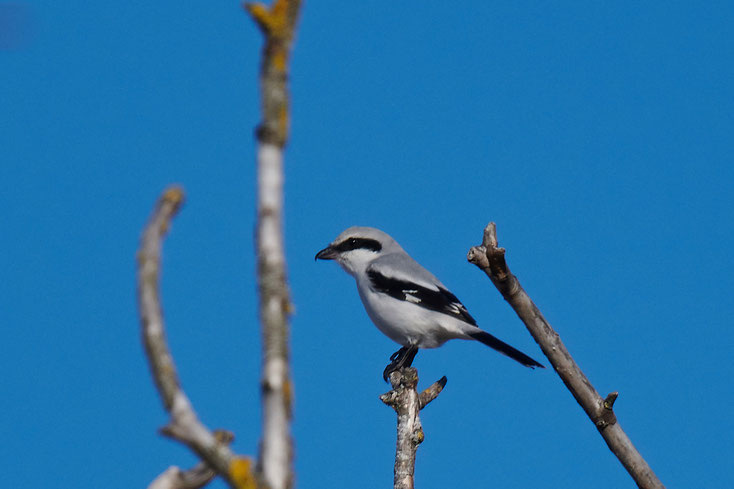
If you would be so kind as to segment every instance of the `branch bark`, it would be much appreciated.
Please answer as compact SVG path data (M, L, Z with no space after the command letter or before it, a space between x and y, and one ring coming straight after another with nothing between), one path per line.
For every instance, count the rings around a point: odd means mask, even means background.
M394 489L414 489L414 482L415 460L418 446L424 439L424 435L418 412L438 396L443 389L447 380L445 376L418 395L416 388L418 381L417 369L409 367L392 372L389 379L394 389L380 396L381 400L397 412L397 433L396 452L394 470Z
M147 489L199 489L207 485L218 474L205 462L201 461L189 470L183 470L176 466L171 466L163 472L150 483ZM215 438L222 443L228 445L233 441L234 437L233 433L223 430L216 430L214 433Z
M560 338L521 286L518 279L510 272L505 259L505 249L498 247L495 223L489 223L484 232L482 245L471 248L468 254L468 261L474 264L487 274L491 281L523 322L566 386L597 428L610 449L619 460L641 489L664 489L664 486L632 443L617 421L612 407L619 393L611 393L603 400L573 359Z
M162 194L143 232L137 257L138 263L138 300L142 338L153 379L161 397L164 407L171 417L169 423L161 429L161 433L185 444L201 458L207 465L226 480L231 487L239 489L255 488L248 458L235 455L228 446L231 437L212 433L198 418L187 396L181 386L171 352L167 344L159 292L160 264L162 241L170 226L171 221L184 201L184 194L181 188L171 187Z
M289 71L289 60L301 3L301 0L275 0L270 8L259 2L245 3L245 8L262 32L264 37L260 71L261 104L263 119L256 132L258 140L261 144L265 143L284 148L288 140L290 118L288 85Z
M289 339L290 331L288 317L291 307L287 282L282 219L283 209L283 151L288 139L289 123L288 63L300 7L300 0L275 0L270 8L260 3L246 3L245 7L264 35L260 76L261 100L263 118L256 132L258 143L257 155L258 185L256 244L258 264L258 278L263 345L263 369L262 380L263 428L258 468L262 480L269 489L287 489L293 485L293 444L290 428L293 390L289 362Z
M205 462L200 462L190 469L185 471L176 466L171 466L150 483L147 489L200 489L209 483L217 474Z

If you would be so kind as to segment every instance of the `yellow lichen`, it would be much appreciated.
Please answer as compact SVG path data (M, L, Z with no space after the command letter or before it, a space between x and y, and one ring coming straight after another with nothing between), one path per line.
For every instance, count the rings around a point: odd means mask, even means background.
M285 104L281 109L279 113L279 121L280 128L283 134L287 135L289 127L289 113L288 108Z
M229 473L230 478L235 484L238 489L256 489L256 481L252 469L252 462L250 458L235 456L230 464Z
M276 0L269 10L266 5L259 2L246 3L245 8L261 28L269 35L275 37L284 37L289 31L289 24L288 13L290 0Z
M287 67L287 54L283 48L281 48L276 50L273 54L271 59L273 64L274 68L279 71L285 71Z
M257 2L259 3L246 3L244 7L262 29L267 31L269 28L269 18L270 14L267 8L264 4Z
M270 14L270 25L272 33L277 36L282 36L288 27L288 18L289 0L276 0L272 6Z
M163 200L177 206L181 204L184 199L184 193L182 188L178 186L173 186L166 189L162 197Z
M424 440L424 433L422 429L420 429L416 434L416 440L417 444L421 444Z
M287 378L283 385L283 394L285 407L289 417L291 417L292 413L292 402L293 390L291 380Z

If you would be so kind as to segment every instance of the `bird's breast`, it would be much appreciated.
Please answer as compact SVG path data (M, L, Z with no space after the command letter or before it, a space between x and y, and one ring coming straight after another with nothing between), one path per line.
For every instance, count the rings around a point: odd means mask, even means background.
M397 299L384 293L377 292L366 287L358 287L361 300L369 317L381 332L397 343L404 346L414 345L420 348L434 348L440 346L449 339L460 337L459 335L452 333L451 318L426 309L417 303Z

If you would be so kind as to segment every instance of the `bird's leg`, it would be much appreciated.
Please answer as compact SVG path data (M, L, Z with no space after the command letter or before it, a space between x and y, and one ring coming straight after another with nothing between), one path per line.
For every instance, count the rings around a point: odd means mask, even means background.
M391 363L387 365L383 372L383 379L387 382L390 374L395 371L405 367L410 367L414 359L418 352L418 347L413 345L409 346L404 346L390 356Z
M417 346L411 346L406 353L406 356L404 361L401 367L411 367L414 360L419 350Z

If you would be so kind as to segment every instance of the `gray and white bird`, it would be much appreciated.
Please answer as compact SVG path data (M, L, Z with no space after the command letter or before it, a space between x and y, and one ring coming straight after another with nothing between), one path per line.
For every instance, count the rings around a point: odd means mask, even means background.
M391 362L385 369L383 376L386 380L391 372L410 365L420 348L437 348L450 339L477 340L524 365L532 368L544 366L530 357L479 328L462 303L433 275L408 255L394 239L384 232L376 228L355 226L345 230L327 247L317 253L315 259L334 260L348 273L355 278L359 294L367 313L379 330L403 347L390 357Z

